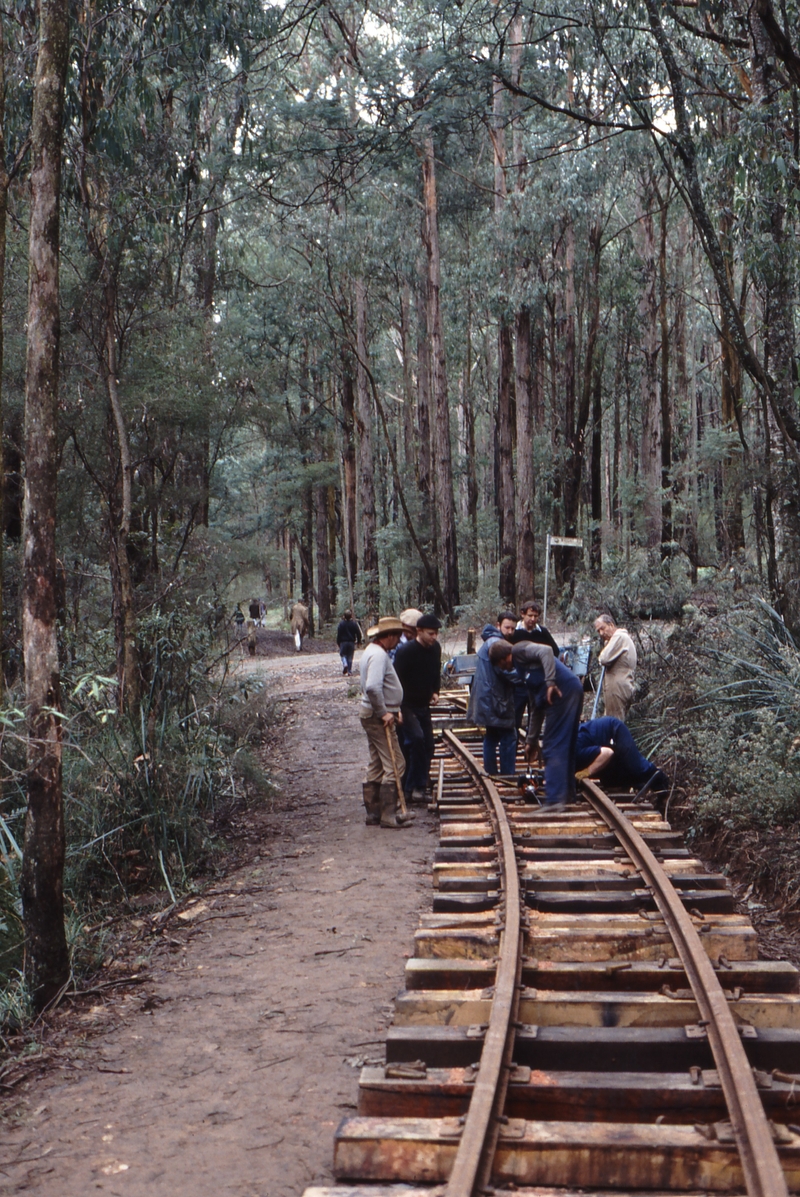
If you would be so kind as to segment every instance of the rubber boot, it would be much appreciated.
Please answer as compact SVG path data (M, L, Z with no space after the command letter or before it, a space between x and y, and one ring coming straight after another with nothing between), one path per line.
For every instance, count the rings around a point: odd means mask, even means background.
M397 819L397 794L395 784L391 782L384 782L380 787L380 826L384 828L400 829L408 825L404 822Z
M380 782L364 782L362 786L363 799L366 812L366 819L365 821L367 825L378 825L381 820Z

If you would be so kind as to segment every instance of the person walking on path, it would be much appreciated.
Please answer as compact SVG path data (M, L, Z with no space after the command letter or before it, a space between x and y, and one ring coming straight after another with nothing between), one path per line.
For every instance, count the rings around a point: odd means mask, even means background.
M438 702L441 679L441 646L437 640L442 625L434 614L424 614L417 620L415 638L399 646L394 660L395 670L403 688L402 717L402 732L407 765L404 780L404 790L410 802L426 802L430 795L430 768L435 752L433 729L430 707Z
M618 627L610 614L602 613L595 621L595 629L605 645L599 655L599 663L604 668L603 685L604 713L625 722L634 693L634 674L637 663L637 655L634 643L627 630Z
M352 666L354 653L356 645L361 643L363 638L360 626L354 618L351 610L345 610L337 628L336 640L342 665L342 674L348 676L352 675Z
M308 634L310 626L309 619L309 609L299 600L294 603L291 610L290 627L295 642L297 652L301 652L304 637Z
M383 617L366 633L371 642L365 650L360 662L360 685L361 695L360 718L368 742L369 760L363 794L367 824L396 829L405 825L404 817L398 814L398 797L395 778L395 769L401 757L395 724L402 718L400 710L403 699L403 689L388 653L397 645L402 629L397 617Z
M583 704L583 688L579 679L557 659L548 645L523 642L512 647L509 656L519 677L524 680L529 692L529 720L526 741L526 753L530 762L539 755L539 737L544 720L541 753L544 760L546 801L541 813L548 814L563 810L575 797L576 748L579 722Z
M490 635L478 651L475 672L471 688L467 716L476 726L484 728L483 765L488 774L497 774L499 753L499 773L511 776L516 770L517 726L515 716L515 677L510 672L510 645L495 627L496 635Z

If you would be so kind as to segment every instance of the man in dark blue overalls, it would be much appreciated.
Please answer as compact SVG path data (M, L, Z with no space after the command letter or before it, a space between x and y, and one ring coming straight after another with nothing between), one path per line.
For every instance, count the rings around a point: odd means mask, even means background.
M575 797L575 765L577 736L583 701L583 689L580 680L556 659L549 645L521 642L510 648L507 669L513 666L528 688L530 709L526 748L529 760L538 755L539 735L543 721L542 755L544 759L546 800L541 813L551 814L564 809Z

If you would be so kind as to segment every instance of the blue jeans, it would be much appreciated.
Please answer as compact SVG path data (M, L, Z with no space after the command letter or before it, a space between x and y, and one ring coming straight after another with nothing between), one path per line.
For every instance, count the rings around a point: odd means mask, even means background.
M413 706L404 703L401 708L403 720L401 727L403 753L406 760L406 769L403 781L404 791L408 794L415 790L427 790L430 785L430 767L435 751L435 746L430 708Z
M555 683L561 692L561 697L555 699L552 705L547 704L547 691L542 670L532 670L526 678L532 706L545 712L545 719L542 746L545 768L546 804L574 801L575 795L576 749L580 717L583 705L583 687L581 681L567 667L555 661Z
M487 727L485 731L483 746L483 760L484 770L489 774L498 774L497 761L497 752L499 748L499 774L510 775L516 773L517 728Z
M343 669L346 669L348 673L351 673L355 647L354 643L346 641L339 645L339 653Z

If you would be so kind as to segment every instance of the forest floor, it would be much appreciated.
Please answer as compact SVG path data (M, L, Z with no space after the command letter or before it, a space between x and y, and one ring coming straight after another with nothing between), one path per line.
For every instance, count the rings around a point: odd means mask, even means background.
M56 1012L33 1047L26 1074L4 1097L0 1192L80 1196L95 1191L127 1197L158 1197L192 1192L193 1197L297 1197L308 1183L330 1181L333 1133L341 1117L355 1109L359 1068L367 1059L380 1058L393 1000L403 981L402 944L410 949L420 910L429 907L434 820L421 811L413 827L398 832L365 827L360 795L366 753L352 678L342 678L337 654L309 643L300 655L288 655L289 637L286 646L238 663L287 700L285 717L266 762L279 787L273 802L239 820L241 864L162 925L148 917L133 922L127 948L103 975L136 976L137 983L99 991Z
M341 1117L355 1109L359 1067L380 1057L394 997L403 984L402 946L409 952L420 909L429 909L434 820L421 810L413 827L397 833L364 826L360 792L367 747L358 722L355 678L343 678L333 646L310 640L298 656L288 636L260 632L257 658L233 656L234 671L264 680L272 695L283 700L284 718L263 753L277 786L274 799L237 816L229 871L192 901L180 904L167 918L145 913L125 923L118 951L92 993L57 1010L30 1045L29 1051L0 1076L0 1192L79 1197L94 1191L126 1197L163 1197L190 1192L196 1197L298 1197L308 1184L331 1180L332 1136ZM741 884L741 907L757 924L765 957L785 956L800 964L800 930L793 921L755 902Z

